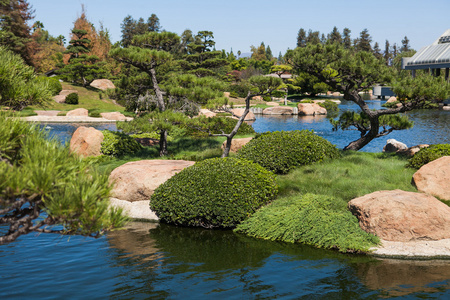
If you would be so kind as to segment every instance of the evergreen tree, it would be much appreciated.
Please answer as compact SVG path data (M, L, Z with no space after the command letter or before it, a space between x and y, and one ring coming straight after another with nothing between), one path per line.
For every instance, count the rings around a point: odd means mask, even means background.
M134 28L135 26L135 20L129 15L124 18L124 19L121 25L122 31L121 29L122 34L122 38L121 43L123 47L127 47L132 44L131 43L132 39L135 34Z
M381 54L381 50L379 46L378 42L375 42L373 50L373 52L375 56L375 57L379 59L383 57L382 52Z
M347 49L351 48L351 35L350 37L351 30L347 28L344 28L343 31L343 45L345 49Z
M411 48L409 44L409 40L406 35L402 41L401 40L402 46L400 49L400 52L407 52L411 50Z
M306 45L306 31L302 28L300 28L298 32L297 41L297 47L305 47Z
M127 47L131 45L131 41L135 35L140 35L144 34L148 32L158 32L162 30L160 24L159 19L154 13L147 19L146 23L143 18L139 18L139 20L135 20L129 15L125 17L121 25L122 38L121 43L123 47Z
M397 45L395 42L394 45L392 47L392 54L391 56L394 60L395 56L396 58L398 53L397 47Z
M372 39L367 29L364 29L360 34L359 40L358 38L356 41L355 46L358 51L361 51L372 52L372 48L371 45Z
M320 42L323 44L325 44L327 41L327 39L324 33L321 34Z
M268 60L272 60L273 56L272 52L269 45L268 45L266 49L266 59Z
M161 30L160 22L158 17L154 14L153 14L148 18L147 23L148 28L147 30L151 32L160 32Z
M328 36L328 40L332 43L342 43L342 37L336 26L334 26L332 31Z
M28 65L33 65L32 59L32 55L35 50L36 45L31 37L31 28L27 23L34 18L34 11L27 0L0 0L0 46L4 46L21 56Z
M386 65L390 65L391 64L391 60L392 56L390 48L390 44L388 40L386 40L385 45L384 55L383 55Z
M310 29L306 38L306 44L320 44L321 42L319 35L320 35L319 31L314 31L314 32Z

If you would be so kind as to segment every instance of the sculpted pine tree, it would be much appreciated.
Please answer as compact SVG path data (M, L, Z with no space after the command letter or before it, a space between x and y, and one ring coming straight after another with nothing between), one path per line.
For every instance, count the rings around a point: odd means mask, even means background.
M298 48L290 53L289 61L294 68L315 76L334 90L341 92L346 100L352 101L360 107L363 116L352 118L348 122L354 123L361 134L360 138L346 146L343 150L359 150L375 138L386 135L395 130L408 128L408 123L403 120L396 120L386 121L386 116L390 116L416 108L421 107L428 101L443 99L448 95L450 90L449 85L442 78L422 77L413 78L407 77L394 83L394 92L399 98L400 105L394 108L371 110L361 96L360 92L377 84L389 82L393 79L393 69L386 66L384 62L376 58L372 53L364 51L353 51L349 49L344 49L341 45L334 44L330 45L310 45L305 48ZM358 120L366 120L359 123Z

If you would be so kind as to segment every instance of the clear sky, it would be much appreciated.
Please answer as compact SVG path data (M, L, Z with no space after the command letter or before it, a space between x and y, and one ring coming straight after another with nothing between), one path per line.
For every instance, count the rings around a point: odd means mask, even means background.
M354 0L240 0L191 0L185 1L175 0L28 0L35 10L35 21L41 21L52 36L64 35L68 38L74 22L81 13L81 5L84 4L87 17L98 29L100 21L109 31L113 43L121 39L121 23L128 14L137 20L141 17L145 20L153 13L157 15L163 29L180 34L186 29L190 29L195 33L201 30L213 31L217 49L224 49L228 52L232 49L235 55L239 49L242 53L250 52L250 45L258 46L262 42L269 46L276 57L280 51L284 54L286 50L295 48L298 30L302 28L328 34L335 25L341 31L346 27L350 29L352 39L358 37L363 28L367 28L374 42L378 42L383 51L386 39L392 44L400 44L405 35L410 39L410 45L417 50L431 43L450 27L448 15L450 11L450 0L378 0L374 1Z

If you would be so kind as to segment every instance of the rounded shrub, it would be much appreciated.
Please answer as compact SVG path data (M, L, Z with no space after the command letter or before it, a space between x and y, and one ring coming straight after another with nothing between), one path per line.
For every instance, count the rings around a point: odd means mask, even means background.
M102 132L104 136L103 142L101 144L101 153L105 155L112 156L122 156L126 154L131 154L136 152L142 149L142 147L136 140L129 136L123 133L114 131L104 130Z
M79 97L77 93L70 93L70 94L66 96L65 102L66 104L70 104L75 105L79 103Z
M413 157L409 160L408 167L419 169L424 165L432 161L444 156L450 156L450 144L436 144L429 147L420 149Z
M278 190L275 175L258 165L249 161L241 160L234 158L214 158L201 161L179 172L157 188L151 198L150 207L163 222L186 226L194 226L208 228L229 228L234 227L253 213L259 208L275 198Z
M250 160L259 164L265 168L279 174L285 174L294 168L302 165L306 165L326 159L331 159L339 156L339 152L335 145L323 138L317 135L312 131L305 130L297 131L281 131L264 133L253 139L238 152L238 157L244 159Z

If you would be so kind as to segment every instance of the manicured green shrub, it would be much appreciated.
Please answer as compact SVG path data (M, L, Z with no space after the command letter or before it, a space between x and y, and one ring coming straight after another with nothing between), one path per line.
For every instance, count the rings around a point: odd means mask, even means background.
M332 249L337 249L342 252L366 252L371 247L379 243L379 239L375 236L365 232L360 227L357 218L350 213L347 209L347 202L340 199L336 199L332 197L323 195L305 194L276 200L269 205L258 210L255 214L245 221L238 225L235 231L259 238L275 241L294 242L307 244L321 248Z
M326 102L318 102L317 104L327 110L327 117L337 117L339 110L338 104L332 101L328 100L324 101Z
M312 131L305 130L297 131L281 131L264 133L253 139L238 152L238 158L247 159L255 162L267 169L280 174L288 173L292 169L298 166L305 165L331 158L335 158L339 156L339 152L337 148L328 141L317 135Z
M68 95L67 94L65 101L66 104L70 104L75 105L79 103L79 97L77 93L72 93Z
M409 161L408 166L409 167L418 169L424 165L432 161L444 156L450 156L450 144L436 144L429 147L420 149Z
M234 158L214 158L201 161L179 172L157 188L151 198L150 207L157 215L161 221L178 225L211 228L219 227L224 228L234 227L253 213L260 207L274 199L277 193L277 186L274 174L254 163Z
M104 130L102 132L104 136L103 142L101 144L101 150L102 154L112 156L122 156L126 154L131 154L136 152L142 149L142 147L136 140L129 136L123 133L114 131Z
M88 116L91 117L99 118L101 117L100 112L98 109L89 109L88 112Z

